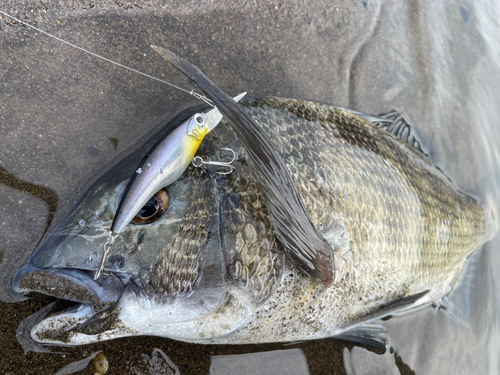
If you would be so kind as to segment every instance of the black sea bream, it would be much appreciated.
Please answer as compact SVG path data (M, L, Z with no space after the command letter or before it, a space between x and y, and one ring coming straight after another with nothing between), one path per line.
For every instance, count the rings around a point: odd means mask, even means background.
M255 343L312 339L332 336L367 320L396 310L439 300L453 289L469 254L485 240L489 220L476 200L458 192L448 178L425 157L412 137L412 146L382 128L395 123L389 116L375 117L316 102L277 98L259 98L236 105L206 87L211 84L192 76L180 65L181 70L197 82L227 118L205 138L197 154L205 160L222 160L226 155L222 148L235 150L234 173L219 175L217 167L198 168L191 165L176 182L160 192L146 205L139 218L122 232L111 248L101 278L92 280L121 195L136 166L124 161L93 187L15 277L14 288L20 292L35 291L78 302L75 307L47 318L33 328L32 337L39 342L75 345L134 335L155 335L199 343ZM276 181L266 181L274 170L256 171L259 162L268 163L266 146L277 155L287 171ZM249 118L266 144L254 144L241 137L238 113ZM304 213L313 235L293 236L309 231L290 220L295 216L300 218ZM273 190L287 184L287 201L276 199ZM289 207L303 207L306 213L291 212ZM295 248L297 238L304 243Z

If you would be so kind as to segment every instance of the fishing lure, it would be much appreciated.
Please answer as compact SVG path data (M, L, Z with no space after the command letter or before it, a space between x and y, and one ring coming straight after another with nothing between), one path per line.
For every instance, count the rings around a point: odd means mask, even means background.
M136 171L128 186L120 203L112 225L111 230L114 234L119 234L130 222L155 193L174 182L181 176L193 159L204 137L219 124L223 116L216 107L205 113L196 113L167 136L153 151ZM243 93L233 98L237 102L247 93Z
M233 151L233 159L229 163L219 162L206 162L202 160L193 158L205 136L219 124L223 117L216 107L205 113L196 113L167 136L141 164L131 179L119 204L107 241L104 246L103 255L99 269L95 273L94 280L98 279L103 269L110 248L117 237L139 212L150 199L160 190L174 183L184 172L192 161L196 167L205 164L214 164L225 167L230 167L235 156ZM233 98L237 102L247 94L245 92Z

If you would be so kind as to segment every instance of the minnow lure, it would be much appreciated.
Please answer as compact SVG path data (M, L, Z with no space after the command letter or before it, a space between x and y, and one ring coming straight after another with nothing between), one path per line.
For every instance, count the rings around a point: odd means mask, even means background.
M109 250L116 238L154 195L160 190L174 183L184 172L193 159L204 137L219 124L223 117L216 107L205 113L196 113L167 136L141 164L130 181L119 204L107 241L104 246L104 251L100 267L95 273L94 280L98 279L103 269ZM233 99L237 102L247 94L244 92Z

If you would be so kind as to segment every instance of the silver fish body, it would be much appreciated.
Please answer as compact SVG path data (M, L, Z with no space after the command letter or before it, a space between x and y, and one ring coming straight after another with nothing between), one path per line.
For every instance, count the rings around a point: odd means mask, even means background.
M348 111L320 103L268 97L245 103L245 111L270 139L287 166L314 227L333 249L335 274L328 287L304 273L299 265L287 258L273 228L267 205L248 160L246 150L232 129L224 122L206 137L199 150L200 156L213 157L224 146L236 151L235 172L226 176L190 166L180 178L166 189L170 200L168 211L153 223L126 227L111 250L104 269L111 274L102 280L93 281L91 275L99 264L91 254L107 234L126 180L97 184L15 277L14 286L20 292L36 291L81 302L78 308L48 317L32 329L32 337L39 342L74 345L133 335L157 335L185 341L204 343L255 343L312 339L333 336L370 317L384 314L384 307L415 296L412 307L438 300L451 291L469 255L484 241L487 223L483 209L476 200L458 192L448 178L420 153L379 127ZM85 217L89 226L80 229L78 221Z

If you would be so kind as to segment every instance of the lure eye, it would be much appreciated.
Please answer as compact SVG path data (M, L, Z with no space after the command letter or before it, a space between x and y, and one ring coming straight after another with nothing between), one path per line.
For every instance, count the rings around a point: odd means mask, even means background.
M195 113L194 118L196 122L196 126L199 128L203 127L205 124L205 117L200 114L196 114Z
M160 218L167 209L169 204L169 200L167 192L164 190L160 190L146 203L136 216L132 219L131 223L136 224L148 224L153 222Z

